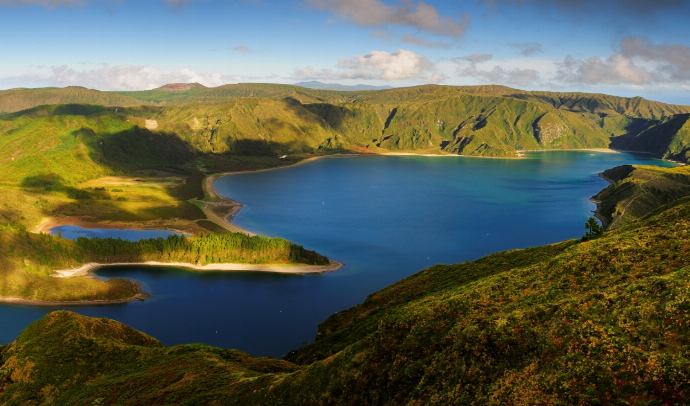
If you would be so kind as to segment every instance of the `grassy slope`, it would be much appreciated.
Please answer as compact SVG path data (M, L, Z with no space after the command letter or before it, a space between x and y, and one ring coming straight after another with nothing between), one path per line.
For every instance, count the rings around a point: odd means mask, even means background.
M153 102L167 106L178 105L177 109L129 109L129 115L156 116L167 123L167 128L208 152L231 152L245 155L294 153L323 149L356 149L367 147L374 151L405 150L424 152L444 152L490 156L514 156L519 149L554 149L614 147L618 149L647 151L662 156L688 160L684 125L690 107L663 104L638 98L624 98L599 94L543 92L527 92L500 86L455 87L430 85L375 91L334 91L309 89L291 85L265 84L237 84L210 88L196 88L185 91L156 90L137 92L118 92L117 97L137 98L143 103ZM189 107L200 103L216 105L197 108ZM29 97L33 91L23 90ZM228 110L221 107L229 103Z
M91 319L66 312L53 313L31 325L16 342L3 348L1 403L12 405L57 402L120 404L410 404L674 404L690 397L690 364L686 356L688 345L690 262L690 202L686 198L643 220L606 233L602 238L586 242L570 241L547 246L497 253L469 263L434 266L374 294L358 306L330 317L320 325L317 340L286 357L294 363L251 358L242 353L198 345L163 348L155 341L112 321Z
M11 113L35 107L40 105L55 104L67 104L71 103L92 104L111 106L130 106L143 104L147 104L147 102L127 96L116 94L112 92L103 92L76 86L72 86L64 88L17 89L4 90L0 91L0 114Z
M690 168L686 166L681 166L673 168L661 168L654 166L642 166L624 165L603 171L602 176L613 183L593 197L600 202L597 211L597 215L607 227L616 228L637 220L660 207L682 197L690 196Z

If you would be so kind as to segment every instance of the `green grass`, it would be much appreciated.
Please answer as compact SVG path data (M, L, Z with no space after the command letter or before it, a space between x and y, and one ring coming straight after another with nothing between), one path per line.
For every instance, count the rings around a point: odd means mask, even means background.
M636 221L657 209L676 200L690 195L690 168L686 166L681 166L673 168L662 168L654 166L624 165L604 171L602 176L613 183L593 197L600 202L597 211L597 215L608 228L615 228Z

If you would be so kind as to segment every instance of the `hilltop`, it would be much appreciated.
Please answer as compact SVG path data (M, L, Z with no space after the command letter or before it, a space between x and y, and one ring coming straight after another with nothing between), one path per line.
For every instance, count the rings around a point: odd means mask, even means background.
M20 88L5 90L0 90L0 115L19 111L42 105L68 104L71 103L94 104L109 106L133 106L143 104L141 100L109 92L104 92L77 86L70 86L63 88L49 88L27 89Z
M68 312L55 312L30 325L14 343L0 347L0 403L9 405L33 403L124 404L288 404L428 404L678 404L690 396L688 361L684 350L690 343L686 328L690 320L688 307L690 200L682 199L638 222L607 232L601 238L585 242L571 240L553 245L496 253L475 261L452 265L435 265L369 296L361 305L333 315L321 324L315 342L289 354L285 360L255 358L236 350L220 349L198 344L164 347L154 339L114 321L84 317Z
M172 84L167 84L157 88L151 90L156 91L180 92L192 90L202 89L206 89L207 87L198 83L170 83Z

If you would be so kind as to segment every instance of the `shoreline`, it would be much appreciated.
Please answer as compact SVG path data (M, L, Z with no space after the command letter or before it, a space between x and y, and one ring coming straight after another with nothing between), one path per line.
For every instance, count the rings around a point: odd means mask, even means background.
M602 202L594 198L596 196L592 196L589 200L590 202L594 203L596 207L594 211L593 210L594 217L598 219L602 223L604 230L608 230L609 225L607 220L600 216L599 210ZM609 186L615 184L612 180L603 175L604 174L599 172L598 177L608 182L609 182Z
M66 278L78 276L92 277L93 271L100 268L116 266L159 266L183 268L201 272L208 271L250 271L297 274L322 273L334 271L345 265L334 260L329 260L329 265L283 264L245 264L223 263L210 264L201 266L188 263L172 262L159 262L155 261L139 262L105 263L88 263L76 268L64 270L56 270L52 277L62 278Z
M136 301L144 301L152 297L151 295L143 291L141 287L141 283L136 281L129 281L134 284L137 292L135 295L128 298L118 299L96 299L68 301L51 301L34 299L30 299L14 297L0 297L0 304L20 305L31 306L53 307L58 306L90 306L124 304Z

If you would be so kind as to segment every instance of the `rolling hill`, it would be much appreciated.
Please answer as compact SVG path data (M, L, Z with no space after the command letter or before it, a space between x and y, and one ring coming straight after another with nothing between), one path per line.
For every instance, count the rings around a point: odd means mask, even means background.
M63 88L49 88L27 89L20 88L5 90L0 90L0 114L12 113L42 105L67 104L73 103L88 104L95 104L107 106L130 106L146 104L140 100L110 92L104 92L77 86L72 86Z

